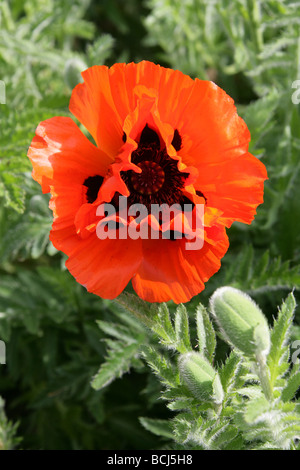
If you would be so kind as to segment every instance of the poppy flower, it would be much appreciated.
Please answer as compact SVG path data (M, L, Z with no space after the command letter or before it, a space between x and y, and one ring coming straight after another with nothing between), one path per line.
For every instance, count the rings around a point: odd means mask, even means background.
M263 202L263 183L267 176L265 166L247 150L251 136L244 121L238 116L232 99L213 82L190 78L182 73L145 61L137 64L116 64L110 68L103 66L93 66L82 73L83 81L74 88L70 102L70 110L93 137L95 144L86 137L70 117L54 117L39 124L28 153L33 166L33 178L41 184L43 192L51 192L50 204L54 217L50 238L54 246L68 256L66 266L75 278L90 291L104 298L112 299L119 295L130 281L137 294L146 301L160 302L172 299L177 303L185 302L205 288L204 284L220 267L220 261L228 249L226 230L235 221L251 224L258 205ZM129 205L140 204L149 209L153 204L183 207L187 203L193 216L199 205L204 207L201 230L202 248L188 250L186 246L188 233L175 231L175 220L180 214L172 214L169 223L162 224L161 219L150 214L137 222L137 217L123 217L120 211L119 202L123 196ZM117 234L129 223L154 229L156 237L122 237ZM107 223L106 230L116 235L99 238L97 228L106 217L97 210L109 203L116 211L114 223Z

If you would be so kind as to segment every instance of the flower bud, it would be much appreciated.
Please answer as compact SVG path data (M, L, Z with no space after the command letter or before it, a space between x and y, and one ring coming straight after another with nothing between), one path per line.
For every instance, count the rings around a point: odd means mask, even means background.
M230 287L222 287L215 291L210 300L210 305L211 311L225 339L234 347L240 350L249 356L266 356L270 348L270 333L267 321L262 312L252 299L246 294L237 289Z
M212 401L217 404L219 404L223 401L224 393L218 373L201 354L194 352L189 352L180 356L179 363L180 376L183 381L197 399L207 401Z
M67 61L65 65L64 75L65 81L70 88L72 89L79 83L83 81L82 77L81 76L81 72L86 69L87 69L87 66L81 59L77 58L72 58Z

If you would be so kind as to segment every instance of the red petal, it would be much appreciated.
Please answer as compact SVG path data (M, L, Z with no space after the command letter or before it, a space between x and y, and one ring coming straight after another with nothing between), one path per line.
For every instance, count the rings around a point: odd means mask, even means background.
M143 240L143 259L137 273L132 280L132 284L137 294L146 301L153 302L160 302L167 301L172 299L175 303L187 302L195 295L204 289L204 284L220 267L220 260L224 255L228 248L228 240L224 229L221 229L223 233L223 237L214 246L206 242L201 250L194 250L187 251L185 248L186 239L174 241L168 240Z

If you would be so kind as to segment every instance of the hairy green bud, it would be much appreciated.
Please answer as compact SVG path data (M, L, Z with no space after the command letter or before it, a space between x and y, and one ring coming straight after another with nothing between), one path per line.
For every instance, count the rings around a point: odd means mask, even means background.
M249 356L266 356L270 349L270 333L267 321L262 312L253 300L246 294L237 289L230 287L222 287L215 291L210 300L210 305L211 311L225 339L233 346Z
M197 399L208 401L212 401L217 404L219 404L223 401L224 393L218 373L202 355L196 352L189 352L179 356L179 364L180 376L182 380Z
M81 72L88 68L87 67L87 66L81 59L77 58L72 58L67 61L65 65L64 75L65 81L70 88L72 89L79 83L83 81L82 77L81 76Z

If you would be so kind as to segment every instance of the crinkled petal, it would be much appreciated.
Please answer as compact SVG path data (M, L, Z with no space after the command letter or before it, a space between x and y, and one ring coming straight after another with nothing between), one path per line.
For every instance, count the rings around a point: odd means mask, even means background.
M205 241L203 248L199 250L185 250L186 240L143 240L142 262L135 276L133 277L132 284L137 294L146 301L153 302L161 302L172 300L176 303L185 302L189 301L192 297L204 289L204 283L215 273L220 269L220 260L224 255L228 248L228 240L224 228L220 228L219 231L223 236L216 244L212 245Z
M41 184L44 192L51 192L52 196L50 204L55 219L53 228L65 226L74 224L75 215L81 206L87 202L86 196L87 188L84 184L85 180L91 176L99 175L104 177L112 160L88 140L70 117L55 117L40 123L36 131L36 135L33 140L29 149L28 154L33 166L33 178Z
M112 299L118 296L124 289L137 270L141 262L142 257L141 246L141 240L117 240L111 239L99 240L95 232L89 237L85 239L81 239L75 246L69 255L66 265L69 270L79 283L85 286L87 290L103 298ZM71 247L73 241L69 241Z

